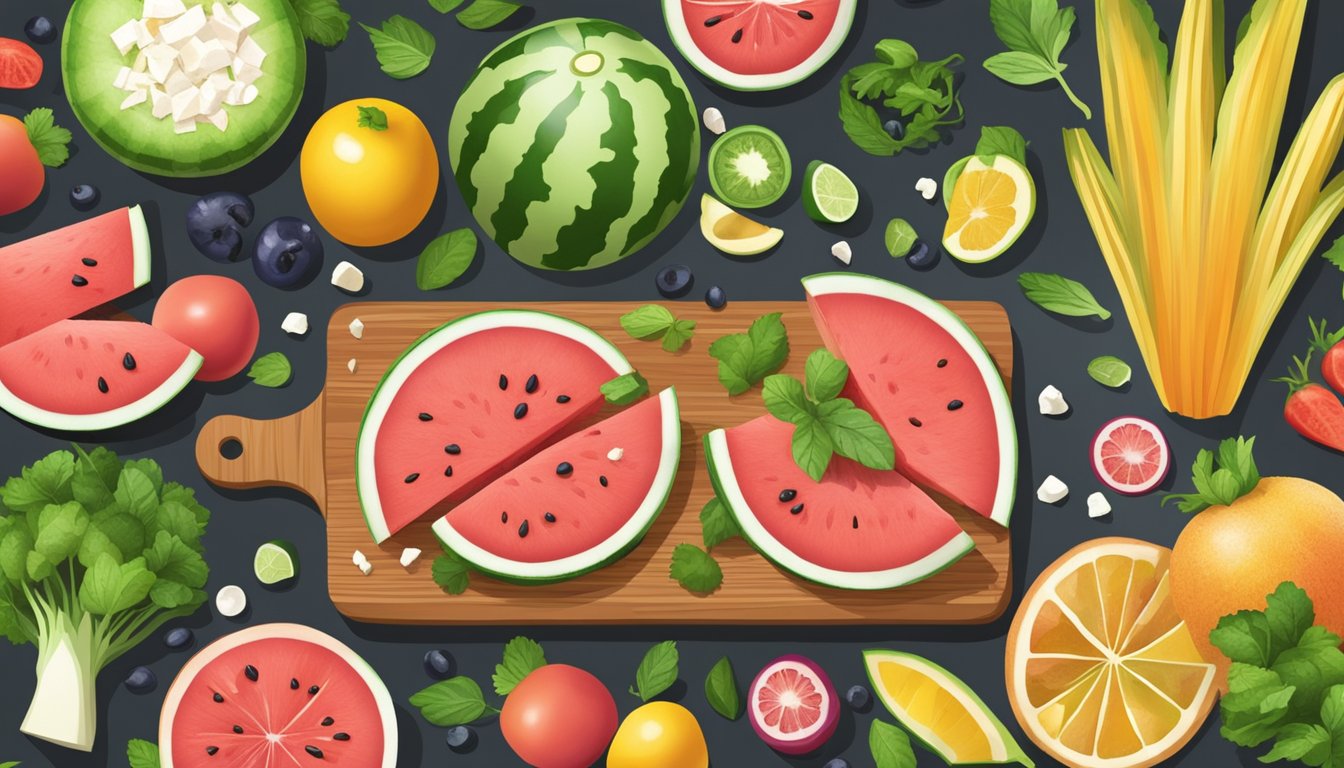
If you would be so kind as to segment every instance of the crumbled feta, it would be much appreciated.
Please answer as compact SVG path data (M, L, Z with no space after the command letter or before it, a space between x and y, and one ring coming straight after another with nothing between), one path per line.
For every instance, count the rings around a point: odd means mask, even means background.
M607 458L612 461L619 461L623 458L624 452L622 448L618 447L614 447L607 453Z
M1049 475L1042 483L1037 491L1037 496L1040 501L1052 504L1058 503L1068 496L1069 492L1067 485L1054 475Z
M127 109L138 104L145 102L148 98L148 91L143 90L131 91L121 103L121 109Z
M373 569L373 564L366 560L358 564L358 568L364 576L369 576Z
M260 22L260 17L247 7L241 3L236 3L231 6L232 17L243 31L250 31L254 26Z
M1064 398L1061 391L1052 385L1047 385L1038 396L1038 402L1040 413L1044 415L1057 416L1067 413L1070 407Z
M703 117L703 121L706 128L714 134L723 134L726 129L726 125L724 117L721 111L715 107L709 107L704 110Z
M357 372L357 368L358 366L356 358L351 358L347 364L347 368L350 373L353 374Z
M157 34L160 39L171 45L187 44L207 23L204 7L195 5L182 14L160 25Z
M119 52L123 56L128 54L137 44L137 35L136 31L137 23L135 20L130 20L117 29L112 32L111 37Z
M341 261L333 271L331 282L334 286L350 293L357 293L363 289L365 280L363 272L348 261Z
M831 249L831 255L847 266L851 263L853 254L851 246L845 241L841 241L834 244Z
M147 19L171 19L181 15L187 11L183 0L145 0L142 16Z
M235 585L226 585L218 591L215 602L217 612L226 617L235 617L243 613L247 605L247 597L243 590Z
M1112 508L1109 502L1101 492L1094 492L1087 497L1087 504L1088 514L1090 518L1098 518L1111 514Z
M364 324L359 318L355 318L349 325L349 330L352 336L357 339L362 339L365 328Z
M367 557L359 550L355 550L353 554L352 560L353 564L358 565L365 562L368 562Z
M422 555L422 549L410 547L404 549L400 557L400 563L403 567L408 568Z
M306 314L298 312L289 312L282 322L281 329L287 333L300 336L306 334L309 330L309 321Z
M934 179L927 177L922 177L917 182L915 186L915 190L920 193L924 200L929 201L933 200L937 193L938 188L938 184Z

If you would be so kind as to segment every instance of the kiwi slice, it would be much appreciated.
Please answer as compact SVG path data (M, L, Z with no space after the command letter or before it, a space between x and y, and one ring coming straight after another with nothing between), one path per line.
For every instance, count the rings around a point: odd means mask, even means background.
M726 132L713 145L709 154L709 172L711 185L717 197L730 206L740 208L759 208L778 201L786 192L791 179L791 161L785 144L777 134L765 127L754 125L743 125Z

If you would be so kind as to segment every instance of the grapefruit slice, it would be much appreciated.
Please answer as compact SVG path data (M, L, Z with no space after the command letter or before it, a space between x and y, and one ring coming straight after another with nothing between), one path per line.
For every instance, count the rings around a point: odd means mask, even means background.
M1014 159L996 154L988 164L979 157L972 157L965 163L952 191L943 239L944 246L951 255L964 262L980 263L992 260L1001 254L1017 240L1025 229L1035 212L1036 198L1034 183L1028 170Z
M1092 466L1098 478L1109 488L1126 495L1141 495L1154 490L1167 476L1171 463L1170 449L1164 435L1156 425L1142 418L1127 416L1112 420L1103 426L1094 437L1091 448Z
M799 755L814 751L834 735L838 722L839 706L835 690L826 674L814 661L798 655L785 655L771 662L756 676L748 692L748 716L754 730L770 747L784 754Z
M1169 549L1128 538L1102 538L1074 548L1048 567L1028 590L1010 628L1005 658L1008 695L1015 715L1030 739L1055 759L1073 768L1147 768L1170 758L1194 736L1215 703L1215 667L1203 661L1184 622L1178 617L1170 594Z

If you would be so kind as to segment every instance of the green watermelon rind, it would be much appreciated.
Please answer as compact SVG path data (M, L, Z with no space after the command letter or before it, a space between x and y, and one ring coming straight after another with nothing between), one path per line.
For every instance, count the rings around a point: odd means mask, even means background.
M831 272L816 274L803 278L802 283L809 297L833 293L858 293L872 295L908 305L938 323L967 353L976 364L994 408L999 452L1001 463L993 507L987 515L984 510L975 510L1004 527L1009 526L1015 503L1019 464L1017 435L1011 399L996 365L978 336L961 318L939 302L909 287L880 278L854 273Z
M382 543L391 536L378 494L375 470L375 453L377 428L400 387L423 362L458 339L475 332L504 327L519 327L549 331L582 343L600 357L620 376L635 371L618 347L587 326L559 315L531 310L500 309L469 314L448 322L426 333L401 353L384 374L371 396L361 420L356 449L356 483L362 514L375 542ZM388 389L394 377L399 377L393 388ZM379 407L386 396L386 404Z
M218 639L193 656L178 673L167 693L161 708L158 744L162 768L173 768L172 727L175 716L184 703L185 695L192 681L213 661L228 652L255 641L279 638L309 643L329 650L341 657L360 677L368 687L377 706L384 743L384 756L381 765L367 768L396 768L399 747L396 709L388 689L374 668L361 656L339 640L311 627L288 623L273 623L248 627ZM375 727L375 723L355 723L350 728ZM201 704L195 706L216 706L211 703Z
M673 387L660 392L662 424L662 453L654 479L640 504L623 527L596 547L561 560L535 563L508 560L494 555L467 541L453 529L447 516L433 523L433 530L442 545L461 558L474 569L503 581L522 584L542 584L570 580L605 567L621 559L637 546L664 509L674 486L680 461L682 441L678 400Z
M133 288L141 287L149 282L152 269L152 248L147 224L141 205L135 205L127 208L128 223L132 244L133 253L132 262L132 282Z
M662 0L664 21L673 44L690 65L713 82L730 89L743 92L766 91L782 89L799 83L816 73L837 55L847 39L852 28L858 5L857 0L840 0L836 23L821 46L804 62L785 72L759 75L745 75L732 72L711 60L692 39L681 6L683 0Z
M781 543L762 526L745 498L733 468L725 430L717 429L704 436L704 449L711 483L717 497L730 511L747 541L768 559L783 569L805 580L831 587L859 591L884 590L908 585L932 577L954 564L975 548L974 540L966 532L961 531L932 553L917 561L884 571L866 572L845 572L823 567L807 560Z

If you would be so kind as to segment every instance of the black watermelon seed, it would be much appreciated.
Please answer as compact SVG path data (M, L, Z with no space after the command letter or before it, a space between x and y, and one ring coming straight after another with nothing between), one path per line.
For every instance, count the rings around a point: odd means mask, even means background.
M314 746L309 745L305 746L305 751L311 756L317 759L323 759L324 757L322 750Z
M949 360L943 359L939 359L937 363L937 368L943 368L947 366Z
M525 391L529 394L533 393L538 389L539 381L536 374L532 374L527 380L525 384Z
M218 751L218 746L207 746L206 751L207 755L213 757Z
M743 37L743 29L739 28L740 29L736 30L732 36L731 41L735 44L740 43Z
M253 665L247 665L244 671L247 678L253 682L257 682L259 678L259 672Z
M604 474L599 477L599 482L602 487L608 487L608 479Z
M300 684L296 677L291 679L289 686L291 690L298 690Z
M243 726L235 724L232 728L233 732L240 735L244 733Z
M508 380L506 375L500 373L498 385L500 390L507 390L508 386Z
M815 17L812 13L806 10L801 10L796 13L799 17L805 20L811 20Z
M212 698L215 703L224 703L224 698L219 692L215 692Z
M790 512L795 515L800 514L804 509L804 503L799 503L790 508Z
M786 488L780 492L778 497L780 502L789 502L796 498L798 492L794 489L788 489Z
M501 513L501 522L507 524L508 520L508 514L506 510Z
M420 473L412 473L403 480L407 484L414 483L420 477Z
M433 416L426 412L421 412L418 416L419 420L423 422L428 422L433 420Z
M707 18L704 22L704 26L708 27L712 27L722 21L723 17L721 16L714 16Z
M334 724L334 720L332 717L328 716L321 721L321 725L324 727L329 727Z
M85 257L81 259L82 264L89 267L96 267L98 263L94 258Z
M922 426L922 421L915 417L909 417L909 423L913 426L917 428Z
M459 445L454 443L455 444L448 444L444 449L447 454L452 455L458 455L461 453L461 449Z
M316 695L320 689L318 685L312 685L308 690L308 695Z
M528 535L529 531L529 522L526 520L524 520L519 527L518 534L520 538L524 538Z
M342 732L334 733L332 738L337 741L349 741L351 736L347 733Z
M959 400L954 399L948 403L947 408L950 411L954 411L959 409L963 407L963 402Z
M444 474L445 477L453 477L453 469L452 465L448 465L445 469Z
M136 363L135 359L131 353L128 352L124 354L122 363L124 368L127 370L134 370L136 367Z
M72 284L76 287L84 287L88 285L89 281L81 275L75 274L71 280Z
M570 402L571 398L567 395L560 395L556 397L556 402L560 404L565 404Z
M99 377L97 382L97 386L100 392L106 395L109 391L109 387L104 377Z
M525 417L529 408L526 403L519 403L514 410L514 419L521 419Z
M555 469L557 475L566 476L572 474L573 470L572 464L568 462L560 462Z
M556 522L556 517L552 512L547 512L544 516L545 520L552 523Z
M856 515L852 519L852 526L856 531L859 527L859 523Z

